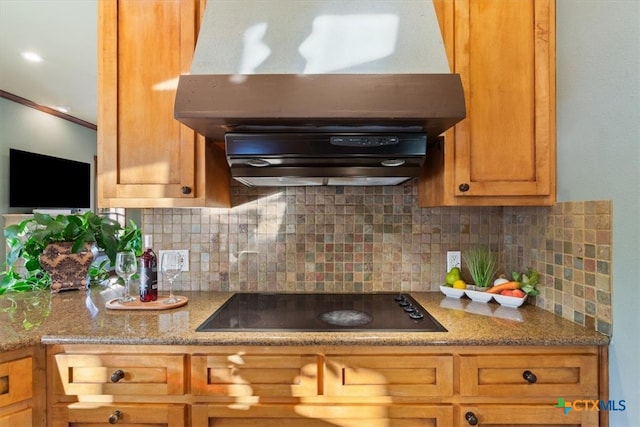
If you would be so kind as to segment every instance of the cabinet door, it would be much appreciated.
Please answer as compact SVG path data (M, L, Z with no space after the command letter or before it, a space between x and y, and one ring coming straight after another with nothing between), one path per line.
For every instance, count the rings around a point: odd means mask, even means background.
M192 414L194 426L235 427L252 427L256 426L265 427L333 427L337 426L346 427L453 427L453 408L445 405L372 405L367 404L357 405L317 405L301 403L297 405L265 405L257 404L244 407L238 407L211 405L193 405Z
M46 394L45 359L44 348L40 346L32 346L5 352L0 352L0 426L46 426Z
M98 207L155 207L228 206L228 169L220 157L220 149L174 119L174 101L179 76L189 72L201 14L204 7L204 0L104 0L99 2L99 52ZM221 174L218 184L205 174L208 167ZM207 178L216 189L207 189Z
M16 426L29 426L33 425L33 412L31 408L26 408L14 412L10 412L6 414L2 414L3 411L0 410L0 426L5 426L9 427Z
M437 0L435 3L452 69L462 77L468 117L446 133L444 143L431 147L420 183L420 205L425 206L452 205L549 205L555 202L555 6L554 0L459 0L452 2Z
M87 426L103 426L112 424L120 426L136 426L141 427L147 425L157 427L182 427L187 426L185 405L177 404L118 404L96 403L55 404L52 409L52 427Z
M550 405L545 406L539 405L513 405L506 403L499 405L460 405L460 417L457 425L464 426L470 426L475 425L485 427L501 426L520 427L551 427L568 426L595 427L599 426L598 411L570 411L565 414L564 410Z
M32 397L32 391L33 379L32 375L33 369L32 357L25 357L20 359L0 363L0 408L8 406Z

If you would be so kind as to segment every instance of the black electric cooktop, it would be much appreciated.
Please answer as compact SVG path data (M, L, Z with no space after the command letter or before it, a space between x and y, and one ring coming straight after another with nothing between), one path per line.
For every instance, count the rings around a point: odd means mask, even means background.
M393 331L446 332L445 328L438 322L416 301L409 294L387 293L355 294L349 293L237 293L232 296L203 323L195 331L200 332L223 331L335 331Z

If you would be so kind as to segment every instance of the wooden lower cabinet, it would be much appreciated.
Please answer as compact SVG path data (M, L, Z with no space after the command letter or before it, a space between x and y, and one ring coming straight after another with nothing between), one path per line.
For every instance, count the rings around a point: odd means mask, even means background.
M274 426L335 427L365 426L370 427L409 426L423 427L506 426L607 426L607 420L601 413L577 407L565 412L558 404L560 398L565 402L607 400L606 349L595 346L506 347L500 346L119 346L55 345L48 348L48 394L52 426L79 426L106 423L115 417L118 424L212 427Z
M0 427L42 426L46 426L45 361L44 347L35 346L22 349L0 353Z

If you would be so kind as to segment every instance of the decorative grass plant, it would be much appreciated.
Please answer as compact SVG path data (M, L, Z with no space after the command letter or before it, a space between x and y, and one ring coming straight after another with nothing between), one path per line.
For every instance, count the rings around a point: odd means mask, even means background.
M477 288L488 288L491 284L497 272L497 257L488 247L479 246L470 249L462 253L462 258L468 269L472 279Z

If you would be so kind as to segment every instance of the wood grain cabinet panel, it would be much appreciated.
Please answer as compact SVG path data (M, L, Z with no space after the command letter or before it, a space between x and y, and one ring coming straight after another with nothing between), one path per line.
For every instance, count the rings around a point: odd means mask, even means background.
M197 396L214 396L224 399L249 399L253 397L262 401L271 398L295 398L303 396L318 396L319 380L317 371L318 359L317 355L275 354L244 354L240 352L200 355L192 355L191 360L191 385L192 393Z
M38 427L46 425L45 360L44 347L34 346L11 351L0 353L0 426L33 426Z
M419 182L419 200L421 206L492 205L553 205L556 196L555 77L555 0L434 0L452 72L461 74L468 116L445 134L444 143L430 146L425 167Z
M5 414L3 415L0 411L0 426L5 426L9 427L18 426L33 426L33 412L32 408L26 408Z
M126 208L163 207L229 207L229 174L223 149L174 119L174 103L178 77L189 72L201 18L205 5L205 0L100 0L98 11L99 72L98 77L99 108L98 113L98 204L99 208L118 207Z
M329 396L366 396L372 398L376 397L417 398L430 396L451 397L453 393L453 359L452 355L381 355L341 355L327 354L324 366L324 386L325 394Z
M0 407L4 407L32 397L32 392L33 378L32 374L33 368L33 362L31 357L24 357L19 359L0 363Z

